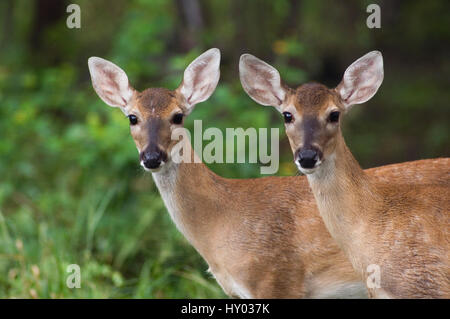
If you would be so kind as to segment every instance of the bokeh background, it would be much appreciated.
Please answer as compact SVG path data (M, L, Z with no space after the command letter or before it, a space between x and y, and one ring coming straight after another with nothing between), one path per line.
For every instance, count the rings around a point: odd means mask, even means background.
M333 87L338 84L346 66L372 49L382 50L385 63L385 80L378 93L369 103L354 108L345 120L344 134L351 149L364 168L403 161L450 155L449 124L450 33L449 1L369 1L263 0L259 1L187 0L111 0L56 1L2 0L0 7L0 297L47 298L111 297L122 298L170 298L225 297L220 288L205 272L207 265L176 229L165 209L151 177L139 168L136 149L129 133L128 121L119 110L107 107L97 96L91 86L87 65L87 58L94 55L109 59L126 70L132 84L140 90L150 87L176 88L188 63L208 48L217 47L222 51L222 77L216 92L208 101L198 105L186 122L190 129L194 119L202 119L204 127L280 127L281 161L279 175L294 175L295 169L280 115L273 109L257 105L243 92L238 79L238 60L242 53L249 52L276 66L287 83L296 85L313 79ZM242 178L259 176L259 164L213 164L210 168L222 176ZM382 29L366 28L366 6L374 2L381 6ZM69 263L81 266L82 289L68 289L65 285ZM66 8L71 2L81 5L81 29L68 29Z

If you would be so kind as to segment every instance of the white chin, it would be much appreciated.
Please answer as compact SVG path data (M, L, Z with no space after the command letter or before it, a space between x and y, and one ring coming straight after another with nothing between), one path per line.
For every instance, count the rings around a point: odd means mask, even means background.
M315 167L311 169L303 168L299 166L298 167L299 171L304 174L307 175L314 173L316 171L316 167Z
M142 161L140 163L141 166L145 171L153 173L158 172L161 170L165 163L166 162L161 162L160 166L159 167L154 169L146 168Z
M313 168L304 168L296 161L295 163L298 169L302 174L307 175L311 174L315 172L322 162L320 161L319 160Z

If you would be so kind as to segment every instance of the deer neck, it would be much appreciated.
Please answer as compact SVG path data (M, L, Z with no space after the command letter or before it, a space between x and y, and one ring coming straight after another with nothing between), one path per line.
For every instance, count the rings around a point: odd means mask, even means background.
M191 151L192 158L196 158L196 162L186 163L176 163L171 160L162 167L160 171L152 173L153 178L170 215L178 229L193 246L203 255L212 239L213 223L213 219L217 217L218 210L213 205L216 201L220 187L216 185L220 179L200 161L186 138L185 144L183 149Z
M324 161L314 173L307 175L307 177L317 203L319 211L329 232L347 255L354 266L355 269L361 269L370 260L370 256L364 256L366 250L361 247L362 241L358 240L368 231L371 210L381 199L376 190L375 186L366 174L361 168L349 150L341 136L338 140L335 152Z

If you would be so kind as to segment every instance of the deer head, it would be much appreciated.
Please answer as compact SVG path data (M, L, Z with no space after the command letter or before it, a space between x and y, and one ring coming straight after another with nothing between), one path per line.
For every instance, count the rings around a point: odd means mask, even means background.
M172 140L172 131L183 126L183 118L192 111L195 105L208 99L214 91L220 78L220 51L214 48L205 52L194 60L185 70L182 82L178 88L173 91L165 88L149 88L141 92L137 91L130 85L127 75L122 69L111 62L97 57L89 57L88 64L93 86L99 97L108 105L114 107L119 107L129 120L131 133L139 153L140 163L144 169L154 172L159 170L163 166L171 161L171 150L179 140Z
M252 55L246 54L242 55L239 63L241 83L244 89L251 98L260 104L273 106L283 114L286 132L294 155L294 160L299 170L305 174L313 173L321 163L334 154L337 145L342 138L340 127L341 114L346 113L352 105L366 102L376 93L383 80L383 61L381 53L377 51L372 51L357 60L347 68L340 84L335 89L330 89L321 84L315 83L304 84L294 89L288 87L282 82L279 72L273 67Z

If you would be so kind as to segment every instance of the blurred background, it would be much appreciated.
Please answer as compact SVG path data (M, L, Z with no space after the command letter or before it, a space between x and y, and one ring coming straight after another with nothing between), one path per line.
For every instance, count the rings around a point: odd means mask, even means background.
M203 120L203 127L254 127L280 127L281 164L278 175L292 175L296 173L281 117L274 109L257 105L242 90L238 76L238 61L241 53L250 52L277 67L285 81L293 86L312 80L334 87L338 84L347 66L367 52L376 49L383 52L385 67L385 79L377 95L369 102L355 108L345 119L344 132L348 145L364 168L397 162L450 155L449 125L450 33L449 1L367 1L263 0L259 1L143 0L52 1L2 0L0 7L0 297L47 298L141 298L208 298L225 296L212 278L206 274L207 265L176 229L164 207L150 175L140 169L134 143L129 133L128 121L119 110L110 108L98 98L91 86L87 65L88 56L98 56L111 60L126 71L133 86L139 90L149 87L166 87L174 90L180 83L183 70L197 55L214 46L222 51L222 77L216 92L207 102L199 104L187 120L186 127L192 128L194 118ZM259 164L213 164L210 168L221 176L238 178L259 177ZM375 2L381 6L381 29L368 29L366 6ZM68 29L66 8L71 2L81 6L81 29ZM78 264L81 268L81 289L69 289L66 285L68 264Z

